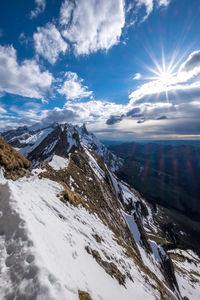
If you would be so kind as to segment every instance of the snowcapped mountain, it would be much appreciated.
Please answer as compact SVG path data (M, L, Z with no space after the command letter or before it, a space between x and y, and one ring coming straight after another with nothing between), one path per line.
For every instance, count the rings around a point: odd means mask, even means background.
M71 152L77 150L81 151L82 147L87 147L92 150L103 159L105 163L109 166L112 171L116 171L122 163L122 160L117 157L110 151L96 138L94 134L88 132L85 125L81 127L70 125L72 124L62 124L54 123L50 125L45 127L41 125L37 125L30 127L20 127L16 130L12 130L2 133L2 135L6 142L14 147L35 164L36 166L39 162L51 159L52 155L56 154L60 156L65 157Z
M30 168L30 164L18 164L18 176L11 180L9 176L14 170L15 166L6 171L7 165L1 163L0 188L0 245L1 249L0 266L0 283L1 299L60 299L79 300L101 299L105 300L156 299L199 299L199 288L200 258L191 250L172 249L169 251L161 244L162 230L157 222L153 208L142 199L138 193L116 177L109 166L114 170L118 167L119 160L100 143L93 134L88 133L85 126L79 127L67 124L61 125L55 124L45 128L32 129L24 127L4 134L4 138L23 153L33 163L33 167L24 173L19 171ZM10 156L11 162L14 155L16 163L20 158L14 150ZM5 154L5 144L1 148L0 157Z

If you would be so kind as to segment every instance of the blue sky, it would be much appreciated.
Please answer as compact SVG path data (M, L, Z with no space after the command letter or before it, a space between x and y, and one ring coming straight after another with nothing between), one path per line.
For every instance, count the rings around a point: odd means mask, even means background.
M76 124L86 123L88 128L101 138L124 139L145 138L178 139L199 139L200 135L200 22L200 1L196 0L108 0L24 0L16 1L8 0L0 3L0 131L24 125L31 125L37 122L41 122L45 125L53 122L68 122Z

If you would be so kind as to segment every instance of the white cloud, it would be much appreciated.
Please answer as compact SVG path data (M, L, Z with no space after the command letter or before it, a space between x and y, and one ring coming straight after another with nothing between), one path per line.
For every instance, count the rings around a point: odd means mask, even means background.
M67 100L73 100L82 98L86 98L92 95L93 92L91 91L87 91L88 87L83 85L83 79L80 79L76 73L72 72L66 72L65 77L66 75L66 79L60 88L57 90L60 94L65 95Z
M2 107L0 107L0 113L3 114L7 113L7 111Z
M176 78L176 82L185 82L200 74L200 50L192 52L186 60L186 61L182 63L178 70Z
M170 4L171 0L157 0L158 7L159 6L168 6Z
M142 22L146 21L146 20L155 8L166 7L170 4L171 0L136 0L136 7L134 12L134 5L133 8L133 12L136 18L136 20L132 22L133 24L134 25L136 21ZM138 17L140 10L143 8L145 8L145 13L141 20L140 21L139 15ZM130 11L130 8L129 9Z
M35 18L40 14L44 12L46 5L46 0L35 0L36 8L30 12L30 17L31 19Z
M168 93L172 91L176 92L177 91L184 91L196 89L200 88L200 81L198 77L200 74L200 50L191 53L187 59L181 64L177 71L172 74L162 75L156 79L148 82L140 86L134 91L129 95L131 105L144 97L164 93Z
M62 38L60 33L55 26L55 25L49 23L44 27L38 27L36 32L33 36L35 44L35 48L36 52L37 53L42 56L46 59L52 64L55 64L56 60L57 60L60 53L65 53L68 47L67 43Z
M72 2L65 0L61 7L60 14L60 23L62 26L62 33L65 38L72 43L73 43L75 54L79 55L82 54L88 54L94 52L98 50L107 50L118 43L125 23L124 0L104 0L100 1L96 0L76 0Z
M10 111L15 113L15 115L14 120L11 121L11 116L6 122L3 126L0 121L0 128L3 127L10 126L16 127L16 119L18 120L19 124L30 125L37 122L41 122L45 124L49 124L55 122L61 122L59 123L69 122L74 124L78 124L87 123L88 128L92 131L97 131L103 128L108 128L106 121L109 117L115 113L119 114L123 112L125 108L125 106L121 104L117 104L112 102L104 102L97 100L91 100L87 102L75 102L67 101L63 108L54 107L54 109L50 110L42 110L40 105L32 103L28 103L21 109L15 106L10 107Z
M36 61L32 60L25 60L19 64L17 60L16 50L11 46L0 46L0 92L3 92L20 95L20 96L40 99L44 97L45 93L50 89L53 79L52 74L47 71L41 71Z
M121 104L117 104L112 102L105 102L97 100L93 100L86 102L76 103L66 102L64 108L67 109L71 110L75 112L79 115L80 121L81 122L87 121L89 123L94 122L94 123L107 120L110 115L115 114L123 113L125 107Z
M142 20L143 21L145 21L149 16L153 10L154 3L153 0L137 0L137 6L139 9L144 6L146 10L146 13Z
M198 68L198 69L200 73L200 50L199 50L192 52L184 63L183 63L180 68L183 72L184 71L188 72L193 70L197 68Z
M98 128L107 127L106 121L112 114L116 113L118 114L124 111L125 107L124 105L118 104L111 102L103 102L99 100L91 100L87 102L73 102L67 101L63 108L56 107L52 110L45 110L41 111L39 117L38 115L34 116L36 121L42 121L43 123L64 122L70 122L74 124L79 124L86 123L92 131L96 131Z
M140 73L136 73L133 78L133 80L137 80L141 79L141 74Z

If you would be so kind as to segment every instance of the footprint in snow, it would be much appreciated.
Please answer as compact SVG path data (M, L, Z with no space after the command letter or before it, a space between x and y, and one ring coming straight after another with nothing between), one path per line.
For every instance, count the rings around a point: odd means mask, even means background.
M72 254L73 259L76 259L78 256L77 252L75 250Z

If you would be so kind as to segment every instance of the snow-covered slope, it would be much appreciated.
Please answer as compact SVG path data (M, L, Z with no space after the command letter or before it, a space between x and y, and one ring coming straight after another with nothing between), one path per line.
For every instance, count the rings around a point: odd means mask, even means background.
M22 179L15 183L11 182L1 184L1 201L0 205L1 213L1 278L0 283L1 299L37 299L59 299L78 300L78 290L87 291L93 299L119 299L130 300L133 294L137 299L159 299L159 292L151 287L151 282L145 282L144 276L132 260L125 255L123 247L118 244L112 231L96 216L89 213L84 207L74 207L63 203L55 196L63 190L61 185L46 179L40 179L36 175L30 179ZM109 275L104 270L86 250L87 246L92 247L93 251L97 251L108 265L114 262L122 274L129 272L132 279L127 278L124 286L119 284L117 280ZM101 242L97 241L97 236L102 238Z
M154 250L145 245L145 239L134 216L129 215L126 207L126 203L120 202L112 181L116 182L125 195L133 196L136 204L139 200L127 187L120 183L91 150L85 149L81 152L72 153L69 160L65 161L61 169L60 158L54 156L52 161L43 166L43 169L33 169L31 178L21 178L14 182L10 180L1 179L0 187L1 199L0 207L1 215L0 221L2 258L0 264L2 277L0 281L3 300L9 295L10 299L29 297L26 299L78 299L78 290L87 291L93 299L125 299L130 300L133 294L139 299L171 299L177 299L178 291L166 278L162 265L163 260L161 248L154 244ZM146 243L150 245L148 239Z
M170 256L174 264L175 268L175 273L181 294L186 296L187 298L185 299L199 299L200 297L200 257L195 253L191 250L187 249L189 250L174 249L169 251Z
M89 133L86 128L85 124L81 127L76 126L76 129L79 134L80 140L83 146L84 146L92 150L99 156L100 156L109 167L112 171L116 171L122 164L122 159L118 157L113 153L106 148L96 137L93 133Z
M199 285L199 259L197 255L189 251L177 254L176 250L166 251L153 237L159 237L160 228L155 219L153 209L141 198L139 194L123 182L119 180L105 163L106 153L93 135L88 133L85 127L80 128L67 124L54 126L44 129L52 131L28 154L35 166L27 176L15 180L5 179L2 170L0 174L0 247L1 251L0 262L0 299L61 299L81 300L80 291L87 292L93 300L152 299L188 299L197 300ZM104 161L97 154L97 150L102 154Z

